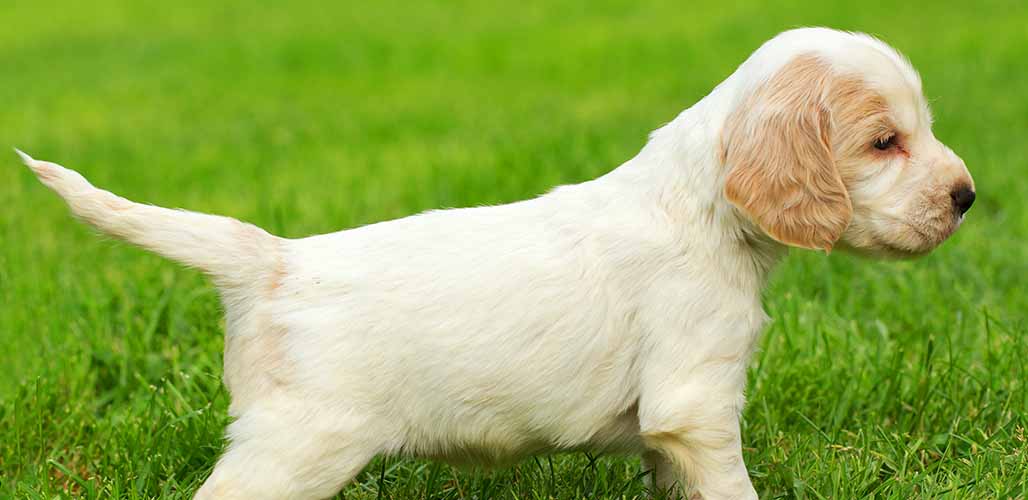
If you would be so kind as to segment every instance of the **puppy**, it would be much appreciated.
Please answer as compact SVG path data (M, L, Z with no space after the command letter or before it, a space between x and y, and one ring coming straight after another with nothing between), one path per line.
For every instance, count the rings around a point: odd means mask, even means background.
M222 293L226 317L224 381L232 396L229 447L195 497L202 499L312 499L333 496L377 454L402 454L460 462L501 463L542 452L581 449L641 454L656 484L696 499L756 499L742 456L739 425L747 362L766 318L759 298L769 272L791 247L828 251L839 247L870 256L907 257L928 253L956 230L975 197L974 184L962 160L934 137L918 74L897 51L869 36L822 29L799 29L783 33L763 45L713 92L654 133L638 155L600 178L509 205L436 211L330 234L290 241L234 219L138 204L94 187L76 172L21 155L40 180L64 198L75 215L107 233L206 272Z

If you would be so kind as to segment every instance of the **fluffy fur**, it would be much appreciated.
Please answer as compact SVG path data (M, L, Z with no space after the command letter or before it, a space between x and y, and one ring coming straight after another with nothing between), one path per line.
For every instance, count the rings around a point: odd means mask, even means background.
M927 252L955 231L967 206L957 207L955 192L974 188L963 162L933 136L918 74L892 48L868 36L819 28L785 32L765 44L709 95L655 132L638 155L603 177L510 205L437 211L330 234L289 241L233 219L138 204L96 188L77 173L24 155L24 162L85 221L113 235L206 272L222 292L227 317L224 380L232 396L229 447L196 497L201 499L320 498L333 495L378 454L406 454L460 462L501 463L536 453L584 448L641 454L659 489L677 487L684 495L704 499L756 498L742 458L739 424L747 361L766 318L759 298L769 271L790 246L828 250L836 246L874 255L907 256Z

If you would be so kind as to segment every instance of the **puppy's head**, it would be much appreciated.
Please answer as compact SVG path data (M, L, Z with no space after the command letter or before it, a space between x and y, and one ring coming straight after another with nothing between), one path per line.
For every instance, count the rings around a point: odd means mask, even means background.
M726 119L721 139L721 159L726 167L725 196L768 236L786 245L829 251L835 247L852 249L864 254L901 257L925 254L955 232L975 197L974 184L962 160L936 138L931 131L931 116L921 90L920 79L905 59L885 44L870 37L822 29L806 29L787 32L768 42L740 68L746 86L740 87L735 105ZM775 69L768 74L759 72L770 65Z

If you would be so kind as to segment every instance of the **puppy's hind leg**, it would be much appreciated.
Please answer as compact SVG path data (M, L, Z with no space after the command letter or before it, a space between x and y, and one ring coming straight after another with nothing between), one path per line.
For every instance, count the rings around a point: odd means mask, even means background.
M293 409L288 416L252 409L229 426L230 445L215 467L211 475L195 495L194 500L277 499L312 500L330 498L355 477L382 448L381 444L369 441L367 437L376 434L360 427L361 419L343 417L329 420L315 413L299 414Z

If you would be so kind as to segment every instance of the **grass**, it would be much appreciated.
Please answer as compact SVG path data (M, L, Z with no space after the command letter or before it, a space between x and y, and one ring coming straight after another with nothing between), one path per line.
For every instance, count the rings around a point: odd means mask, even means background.
M790 26L823 25L874 32L904 51L921 71L936 115L936 134L964 157L976 178L980 197L960 233L929 257L913 262L876 262L796 251L774 274L764 302L773 320L753 361L744 429L746 461L761 498L1028 498L1028 293L1028 155L1023 136L1028 127L1028 6L1022 2L899 2L887 6L795 0L771 9L754 2L691 6L626 2L376 2L369 4L246 2L8 2L0 32L0 141L82 170L96 183L137 200L236 216L288 237L326 232L439 207L507 202L599 175L633 155L651 131L706 93L765 39ZM220 384L222 332L216 293L199 275L133 248L99 238L70 218L61 202L34 180L11 153L0 173L0 498L187 498L209 471L221 449L227 396ZM377 460L344 493L345 499L639 499L644 493L636 459L572 454L534 459L500 471L461 469L397 457Z

